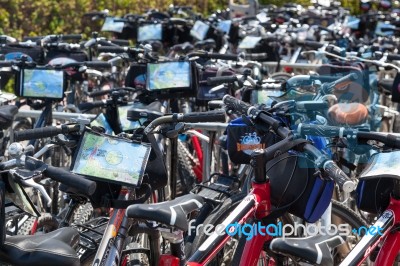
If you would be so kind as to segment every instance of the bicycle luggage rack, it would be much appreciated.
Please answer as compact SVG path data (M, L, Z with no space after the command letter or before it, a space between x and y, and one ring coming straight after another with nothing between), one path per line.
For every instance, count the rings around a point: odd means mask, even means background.
M100 242L103 236L105 230L108 223L109 218L105 217L100 217L91 220L83 224L74 224L73 226L77 228L78 228L80 236L80 241L79 245L84 248L88 249L93 250L97 249L98 245Z

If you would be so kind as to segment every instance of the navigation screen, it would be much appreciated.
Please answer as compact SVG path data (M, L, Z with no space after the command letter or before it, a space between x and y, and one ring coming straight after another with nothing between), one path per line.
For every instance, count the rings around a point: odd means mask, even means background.
M241 49L252 49L256 47L256 46L262 38L263 37L251 36L246 36L240 43L238 48Z
M146 24L148 25L143 25L138 28L138 32L137 41L140 42L152 40L162 40L162 25L160 24Z
M150 145L142 144L138 144L110 136L100 135L89 132L85 132L75 159L75 161L72 172L79 174L98 178L107 181L126 184L136 186L142 179L149 156L151 150Z
M62 99L64 90L64 72L61 70L35 69L23 69L22 72L21 89L20 93L22 97L41 98Z
M190 32L191 36L201 41L204 40L207 34L209 29L209 25L208 25L201 21L196 21L192 28Z
M124 22L115 22L113 17L107 17L104 22L103 27L102 25L101 31L106 31L113 32L122 33L124 25Z
M129 106L119 106L118 109L118 113L122 131L128 131L139 128L141 125L139 121L131 121L127 119L128 110L133 107L128 105ZM143 122L146 120L144 119L141 121Z
M232 21L230 20L223 20L225 21L220 21L217 28L226 34L228 34L230 32L231 24L232 26Z
M147 66L147 89L151 91L158 90L184 88L190 89L191 85L191 72L190 63L185 61L186 62L170 62L153 64L149 63Z
M396 27L393 25L379 21L376 26L375 30L375 34L381 36L390 36L394 34L394 30ZM391 30L392 28L393 30Z

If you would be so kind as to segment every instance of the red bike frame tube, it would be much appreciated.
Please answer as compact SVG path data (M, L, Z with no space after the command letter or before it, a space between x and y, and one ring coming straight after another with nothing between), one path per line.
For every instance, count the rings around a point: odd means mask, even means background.
M378 218L371 228L376 228L380 227L380 234L365 234L363 237L340 264L340 266L346 266L361 265L372 253L378 246L381 242L383 244L375 261L375 265L393 265L393 262L399 250L399 239L394 239L399 236L398 232L392 234L392 229L398 225L400 221L400 204L399 200L391 199L390 205Z
M243 253L240 263L241 266L252 266L257 264L265 242L270 240L273 238L269 235L255 234L250 240L246 242ZM256 202L255 203L256 207L255 218L260 219L264 218L269 214L271 209L270 194L270 186L269 181L262 184L252 183L254 197Z
M198 158L199 162L199 164L192 168L196 176L198 182L201 183L203 179L203 169L203 153L198 137L194 136L191 137L193 146Z
M375 261L375 265L393 265L394 262L400 250L400 233L397 229L397 231L389 233L382 246ZM394 228L396 225L400 225L400 201L393 198L391 200L388 209L392 210L394 214Z

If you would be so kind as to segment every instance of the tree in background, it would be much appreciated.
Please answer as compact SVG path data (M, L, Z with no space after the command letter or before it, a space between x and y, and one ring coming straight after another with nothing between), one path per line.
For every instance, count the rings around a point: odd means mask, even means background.
M90 11L109 9L114 16L122 16L129 13L142 13L149 8L157 8L164 11L170 4L191 6L195 8L197 12L206 13L211 12L219 8L225 8L228 0L126 0L57 0L0 0L0 34L6 34L16 38L20 39L24 36L36 36L52 34L59 34L82 33L89 34L94 28L99 27L98 23L83 18L83 14ZM287 1L285 0L259 0L261 5L270 4L281 5L285 3L292 2L303 4L309 3L308 0ZM354 11L358 11L358 0L342 0L344 6L349 8Z

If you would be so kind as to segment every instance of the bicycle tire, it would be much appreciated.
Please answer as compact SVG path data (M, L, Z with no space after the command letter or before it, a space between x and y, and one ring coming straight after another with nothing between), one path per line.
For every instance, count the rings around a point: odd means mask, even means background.
M178 140L178 147L177 151L178 163L177 161L178 173L179 177L177 180L178 184L177 185L177 195L182 194L188 194L191 189L193 189L195 183L196 177L196 176L193 170L193 167L190 162L191 161L187 154L189 151L182 142Z
M350 208L343 204L337 201L332 199L332 221L334 222L335 216L342 220L341 224L349 224L352 230L354 228L359 228L363 226L368 227L367 223L360 215ZM347 240L345 246L344 244L333 250L334 254L333 253L334 261L334 265L338 265L344 257L339 254L334 253L338 250L341 250L348 253L352 247L349 246L350 243ZM357 238L357 235L354 234L351 236ZM350 235L347 239L351 240ZM346 254L342 254L343 256L348 255ZM357 242L360 240L358 238ZM368 264L368 260L366 263Z

